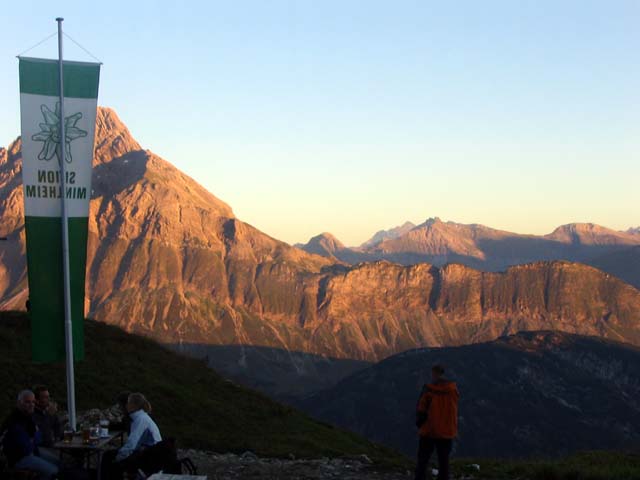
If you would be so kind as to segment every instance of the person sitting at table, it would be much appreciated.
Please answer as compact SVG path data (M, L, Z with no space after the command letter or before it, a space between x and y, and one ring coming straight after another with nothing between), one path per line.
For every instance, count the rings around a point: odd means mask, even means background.
M33 419L40 433L41 440L38 446L40 456L51 463L59 464L59 454L53 447L54 443L62 439L63 431L60 420L57 415L57 407L56 403L50 400L50 396L48 388L43 385L35 385L32 390L35 396L35 406L33 415Z
M118 451L116 457L116 461L121 461L127 458L134 452L156 444L162 440L159 428L150 416L151 406L143 394L139 393L133 393L129 395L127 405L127 411L131 419L131 423L130 432L126 442Z
M126 442L120 449L105 452L102 459L102 478L122 478L122 474L127 471L136 471L138 461L143 450L162 441L159 429L148 413L151 411L151 405L142 393L133 393L128 396L126 408L131 420L130 432Z
M127 391L124 391L119 393L116 399L116 403L119 411L120 411L120 421L111 422L110 427L115 430L122 431L129 435L131 428L131 419L127 410L128 398L131 392Z
M58 473L58 466L40 457L38 447L41 436L33 417L36 402L34 393L30 390L23 390L17 395L17 407L5 421L1 429L4 433L3 444L3 450L7 458L10 467L27 470L38 473L41 480L48 480L54 478Z

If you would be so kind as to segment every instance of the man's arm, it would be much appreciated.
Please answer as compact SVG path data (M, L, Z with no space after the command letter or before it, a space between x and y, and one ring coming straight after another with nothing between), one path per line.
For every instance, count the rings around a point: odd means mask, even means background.
M34 446L30 437L25 429L18 425L14 424L9 426L6 432L3 443L3 447L7 456L11 456L17 459L30 454L33 453Z
M146 424L143 422L136 422L132 424L131 431L125 443L118 451L116 457L116 461L120 461L131 455L135 450L146 428Z
M416 425L418 429L427 421L428 417L428 412L429 406L431 402L431 396L428 389L424 388L419 400L416 411Z

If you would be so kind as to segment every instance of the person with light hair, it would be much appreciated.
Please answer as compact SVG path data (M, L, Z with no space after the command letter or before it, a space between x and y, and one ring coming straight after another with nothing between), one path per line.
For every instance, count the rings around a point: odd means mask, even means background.
M151 405L142 393L131 393L128 398L126 409L131 419L130 433L125 443L118 451L116 457L116 461L121 461L128 457L134 452L154 445L162 440L161 434L157 425L149 415L151 411Z
M130 393L127 398L126 409L131 420L130 431L126 441L120 449L108 451L102 456L102 478L121 478L124 472L131 470L135 472L137 463L142 451L162 441L161 435L158 427L154 421L149 415L152 406L142 393Z
M34 393L30 390L23 390L18 395L16 408L3 423L2 429L4 433L3 442L3 451L8 461L10 467L31 471L39 474L39 480L49 480L55 478L58 473L58 467L52 463L39 456L38 444L41 442L40 433L34 421L33 417L36 401Z

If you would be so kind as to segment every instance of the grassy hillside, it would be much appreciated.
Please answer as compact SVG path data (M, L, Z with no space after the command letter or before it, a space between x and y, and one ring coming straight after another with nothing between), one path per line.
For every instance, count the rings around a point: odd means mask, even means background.
M448 376L456 381L461 394L460 403L459 435L456 451L458 456L492 458L557 458L585 450L622 449L640 445L640 347L607 340L559 332L523 332L487 343L451 347L413 350L387 359L343 380L333 387L306 399L298 405L311 415L411 455L415 450L415 429L412 422L416 399L425 380L429 378L428 366L438 362L446 365Z
M454 461L454 473L459 476L472 475L472 478L492 480L511 480L515 479L538 480L640 480L640 451L617 452L613 451L595 451L593 452L583 452L561 459L551 461L547 460L499 460L477 459L462 459ZM480 466L479 472L470 467L473 463Z
M204 362L181 356L148 339L126 333L114 327L88 320L85 325L86 360L76 363L76 393L78 410L107 407L113 404L117 393L124 390L144 392L153 406L153 414L164 436L176 436L181 446L224 452L241 452L249 450L263 456L286 456L292 453L299 457L312 457L366 454L380 463L404 465L407 460L389 449L378 446L358 436L316 421L292 408L280 405L261 394L230 383L205 366ZM14 405L17 392L38 383L47 383L55 400L62 404L66 395L64 364L33 364L30 360L30 341L28 320L24 314L0 311L0 415L6 415Z

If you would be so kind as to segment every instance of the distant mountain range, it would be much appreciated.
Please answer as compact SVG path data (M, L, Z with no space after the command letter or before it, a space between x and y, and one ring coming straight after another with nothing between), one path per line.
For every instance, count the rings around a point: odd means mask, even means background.
M316 417L354 431L411 455L416 449L415 406L422 385L429 377L430 366L436 363L445 364L450 378L457 382L460 393L460 432L455 454L465 457L519 457L558 456L580 450L628 448L640 446L640 348L596 338L556 332L526 332L487 343L456 347L414 350L394 356L343 380L335 386L299 402L299 406Z
M325 387L366 364L415 347L457 345L486 341L522 330L552 329L594 335L640 344L640 291L614 277L588 266L564 261L547 261L514 266L501 273L479 271L468 266L451 264L438 267L423 263L405 266L384 261L356 264L341 257L344 245L322 236L315 243L317 252L309 253L277 240L236 218L228 205L151 151L142 149L112 109L100 108L98 113L89 232L86 311L90 317L154 338L182 351L204 357L223 372L270 392L298 394ZM596 226L563 227L547 237L519 236L476 225L464 226L432 220L415 227L404 224L368 250L388 253L391 259L428 258L432 252L449 261L459 259L475 260L480 267L501 262L505 265L530 260L522 251L543 255L553 246L559 254L603 257L633 247L636 234L611 232ZM27 299L20 140L0 152L0 235L9 239L0 244L0 309L22 308ZM423 246L412 253L402 249L408 244Z
M593 265L621 278L640 288L640 284L634 275L628 275L625 262L601 261L602 257L614 254L635 257L637 249L632 248L640 245L639 229L630 229L624 233L589 223L577 223L560 226L551 233L543 236L525 235L499 230L477 224L466 225L453 222L443 222L438 217L428 219L425 223L415 226L409 222L388 231L378 232L373 238L356 248L347 248L329 232L313 237L307 244L299 245L305 251L350 264L380 260L385 260L406 265L428 263L439 266L449 263L458 263L486 271L502 271L510 266L538 261L565 260Z

